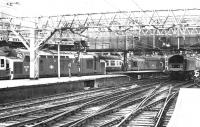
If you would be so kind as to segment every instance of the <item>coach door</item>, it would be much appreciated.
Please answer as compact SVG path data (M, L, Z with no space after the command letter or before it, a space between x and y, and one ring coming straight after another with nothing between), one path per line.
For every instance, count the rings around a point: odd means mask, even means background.
M100 60L100 64L101 68L100 67L101 73L102 74L106 74L106 63L104 61Z

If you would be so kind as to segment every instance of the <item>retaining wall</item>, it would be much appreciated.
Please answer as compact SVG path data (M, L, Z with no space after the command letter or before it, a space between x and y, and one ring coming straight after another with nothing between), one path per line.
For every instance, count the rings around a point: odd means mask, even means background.
M4 88L0 89L0 104L6 103L14 101L24 100L26 99L35 98L52 95L62 93L69 92L78 91L90 88L108 87L113 86L117 86L126 83L128 83L130 79L129 78L128 76L121 76L117 77L112 77L95 79L78 81L64 82L60 83L42 84L35 85L29 86L23 86L8 88Z

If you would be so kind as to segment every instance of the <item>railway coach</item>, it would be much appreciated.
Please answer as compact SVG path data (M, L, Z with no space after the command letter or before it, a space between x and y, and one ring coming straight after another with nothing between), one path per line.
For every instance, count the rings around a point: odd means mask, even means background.
M106 72L109 72L122 71L122 64L123 62L121 57L120 56L108 55L106 56L100 56L100 59L105 60L106 64Z

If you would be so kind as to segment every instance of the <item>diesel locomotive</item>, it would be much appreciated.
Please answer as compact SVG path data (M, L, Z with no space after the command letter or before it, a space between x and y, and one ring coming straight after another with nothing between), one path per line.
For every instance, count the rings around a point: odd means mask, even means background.
M143 71L147 70L151 71L152 70L163 71L165 68L165 59L161 56L143 56L137 57L133 56L135 57L130 57L128 60L128 69L126 70L131 71Z
M200 68L200 59L198 57L186 55L179 54L175 54L168 58L168 68L169 74L171 79L182 80L189 80L193 78L194 76L194 72L195 70L199 70Z
M60 60L60 75L63 76L69 76L69 72L70 70L70 75L85 75L100 74L104 74L105 72L105 61L100 60L99 57L94 54L82 54L80 57L80 62L77 63L77 60L76 53L61 53ZM19 78L29 78L30 68L30 56L28 51L24 49L15 49L17 50L13 50L15 55L7 55L11 53L9 53L1 54L0 59L0 78L8 78L12 79ZM57 51L53 52L54 51L40 51L39 54L39 77L56 77L58 74L58 60Z

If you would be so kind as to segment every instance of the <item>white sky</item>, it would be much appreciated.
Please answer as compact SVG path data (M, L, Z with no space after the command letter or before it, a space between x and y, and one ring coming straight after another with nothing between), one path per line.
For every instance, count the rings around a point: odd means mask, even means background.
M122 11L124 10L128 11L133 10L140 10L141 7L144 10L150 9L151 10L156 9L154 10L161 9L170 9L191 8L200 8L200 1L198 0L0 0L0 10L4 10L3 11L12 15L19 16L28 16L59 15L66 14L87 13L97 12L116 11ZM16 5L11 8L7 8L3 6L6 2L10 2L8 1L13 1L11 2L17 1L21 4L20 5Z

